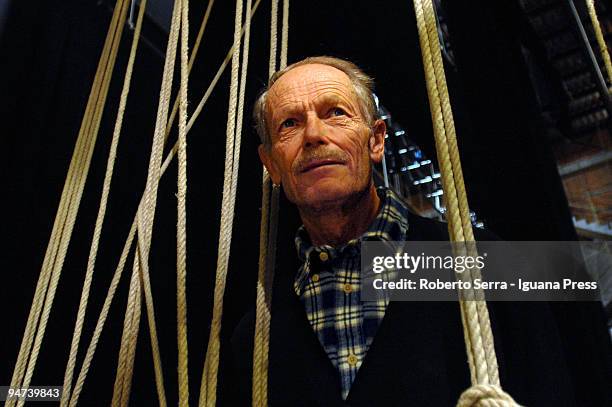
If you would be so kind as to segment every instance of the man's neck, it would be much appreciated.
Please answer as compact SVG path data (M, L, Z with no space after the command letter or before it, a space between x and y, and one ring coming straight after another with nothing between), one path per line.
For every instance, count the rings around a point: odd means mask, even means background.
M381 202L372 183L368 189L348 202L342 203L335 207L327 208L323 211L316 211L316 212L300 209L301 218L314 246L325 245L339 246L363 234L375 218L380 208Z

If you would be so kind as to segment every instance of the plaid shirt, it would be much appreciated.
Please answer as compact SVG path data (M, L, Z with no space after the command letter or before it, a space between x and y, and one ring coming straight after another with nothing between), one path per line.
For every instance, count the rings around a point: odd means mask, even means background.
M376 301L360 301L361 276L360 242L369 240L380 241L404 241L408 228L407 209L401 200L392 190L380 187L376 190L382 202L381 209L367 231L361 236L339 247L334 247L327 245L313 246L303 225L298 229L295 240L300 260L303 264L298 271L294 283L294 288L304 307L310 323L332 363L340 374L342 398L346 397L384 316L389 300L383 296Z

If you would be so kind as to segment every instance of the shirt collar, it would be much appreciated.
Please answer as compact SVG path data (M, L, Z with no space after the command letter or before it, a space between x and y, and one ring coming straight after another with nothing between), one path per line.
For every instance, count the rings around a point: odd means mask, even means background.
M381 201L381 208L376 217L367 230L360 237L353 239L339 247L333 247L329 245L313 246L307 231L303 225L296 231L295 244L300 261L303 265L296 276L294 285L297 293L300 294L310 271L311 264L318 261L318 255L322 252L326 252L331 261L337 256L352 255L358 255L360 251L360 242L365 241L404 241L408 228L408 209L400 197L389 188L379 187L376 191Z

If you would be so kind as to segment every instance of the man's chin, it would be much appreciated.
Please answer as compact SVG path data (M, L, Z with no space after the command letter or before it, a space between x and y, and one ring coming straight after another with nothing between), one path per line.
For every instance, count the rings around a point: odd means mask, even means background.
M302 192L300 197L295 204L299 207L313 211L323 211L338 206L342 206L355 192L345 186L326 185L316 188L312 187Z

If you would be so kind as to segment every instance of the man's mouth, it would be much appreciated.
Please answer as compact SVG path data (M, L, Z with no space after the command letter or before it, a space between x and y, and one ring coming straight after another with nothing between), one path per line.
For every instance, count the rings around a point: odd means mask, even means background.
M344 164L340 161L332 159L324 159L320 160L316 160L309 163L302 168L301 172L304 173L312 170L318 168L326 166L335 165L340 165Z

